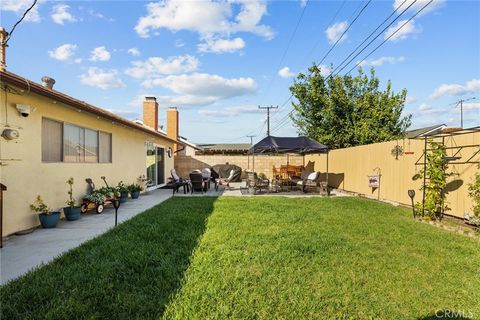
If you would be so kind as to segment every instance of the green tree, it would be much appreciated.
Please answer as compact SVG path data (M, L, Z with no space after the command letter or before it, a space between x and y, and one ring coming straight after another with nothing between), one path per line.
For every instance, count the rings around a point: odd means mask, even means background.
M327 79L322 75L320 66L313 64L306 74L300 73L296 78L290 90L295 99L292 103L295 111L291 114L291 118L300 135L304 135L317 140L333 148L340 148L392 140L403 136L406 130L411 125L411 116L401 117L407 92L404 88L400 93L394 93L389 80L384 91L379 88L380 81L375 75L374 67L370 70L370 77L363 73L362 67L358 69L358 75L354 76L347 75L343 76L336 75Z

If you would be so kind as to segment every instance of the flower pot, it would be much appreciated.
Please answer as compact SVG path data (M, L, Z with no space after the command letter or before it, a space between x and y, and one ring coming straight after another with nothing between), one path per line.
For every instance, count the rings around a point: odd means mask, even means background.
M128 197L128 192L122 192L120 198L119 197L120 203L123 203L127 201Z
M136 192L132 192L131 195L132 199L138 199L140 195L140 191L134 191Z
M77 220L80 218L81 212L81 208L79 207L64 207L63 209L65 217L68 221L72 221Z
M40 222L43 228L55 228L60 218L60 212L52 212L49 214L43 213L39 214L39 216Z

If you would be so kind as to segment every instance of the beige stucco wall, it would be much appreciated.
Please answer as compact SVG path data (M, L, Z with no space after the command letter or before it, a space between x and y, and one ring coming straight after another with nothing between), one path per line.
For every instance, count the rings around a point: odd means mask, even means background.
M424 148L424 140L410 140L406 139L342 149L331 151L329 155L329 171L334 174L332 183L345 190L359 193L377 198L380 191L380 198L409 205L411 202L406 191L413 188L416 192L416 201L421 201L422 193L420 189L422 181L413 181L412 176L420 170L421 166L415 165L416 162L423 163L422 153ZM449 172L456 173L449 178L450 188L447 197L447 204L452 210L447 212L447 214L463 217L465 213L471 211L472 202L468 195L468 185L472 180L477 168L475 164L450 165ZM445 145L449 147L465 145L477 145L477 148L465 148L457 154L462 157L459 161L467 161L480 146L480 133L455 136L445 139ZM374 175L377 167L381 169L381 181L380 188L374 190L368 187L368 175ZM314 161L316 170L326 172L326 164L324 160L324 155L312 155L305 158ZM397 161L391 153L392 149L398 144L402 146L404 151L414 153L401 156ZM477 154L471 161L480 161L480 154ZM448 154L452 155L453 150L448 150Z
M70 177L75 178L74 193L75 199L80 200L85 194L87 186L85 179L91 177L99 188L105 184L99 177L106 176L109 185L115 185L121 180L127 183L138 183L137 178L146 173L145 141L149 141L165 147L173 147L172 143L167 140L102 119L90 114L76 110L64 105L35 94L15 95L9 92L5 103L5 93L2 89L1 94L0 122L2 131L7 125L20 131L20 139L8 141L0 137L0 157L1 161L0 172L1 182L7 186L8 190L4 192L3 215L3 234L6 235L39 225L38 217L28 208L38 193L43 197L47 205L54 209L63 208L68 197L66 180ZM112 133L112 163L41 163L41 132L42 116L57 120L71 123L80 126ZM26 118L20 116L15 107L17 103L26 104L35 107L36 111ZM173 158L166 157L165 175L166 179L173 165Z

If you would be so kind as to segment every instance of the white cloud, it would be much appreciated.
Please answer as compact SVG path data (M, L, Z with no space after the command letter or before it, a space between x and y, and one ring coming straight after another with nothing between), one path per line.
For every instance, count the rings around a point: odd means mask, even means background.
M174 56L166 59L159 57L150 57L144 61L133 61L132 63L133 67L126 69L125 74L137 79L147 79L157 78L161 76L191 72L196 70L199 65L198 59L189 55L185 55L181 56Z
M92 9L89 9L88 12L90 15L99 19L101 19L109 22L113 22L114 20L115 19L107 17L101 13L97 12Z
M2 0L0 3L0 11L10 11L20 16L24 14L24 12L33 4L32 0ZM40 3L39 1L29 12L25 17L24 21L35 22L39 22L41 19L38 10Z
M410 20L412 21L406 22L409 20L399 20L396 25L389 28L387 30L384 35L384 39L391 37L388 41L397 41L406 39L410 36L421 32L421 28L420 28L415 25L415 20ZM395 31L399 28L398 32Z
M237 78L227 79L217 75L213 75L205 73L194 73L192 74L174 75L163 78L155 79L151 81L151 85L157 85L169 89L175 93L180 94L188 95L207 96L225 98L233 97L255 92L256 88L256 82L251 78Z
M303 8L307 5L308 1L309 0L300 0L300 6Z
M114 70L103 70L99 68L95 67L91 67L87 70L87 74L82 74L80 77L81 83L85 85L96 87L103 89L103 90L113 88L117 88L126 87L122 80L118 76L118 71L113 69Z
M128 53L133 56L140 56L141 54L140 50L137 48L131 48L127 50L127 54Z
M201 52L222 53L231 53L244 48L245 44L244 40L238 37L230 40L228 39L215 39L209 38L205 40L205 42L198 45L198 51Z
M75 63L80 64L83 60L80 58L78 58L74 60Z
M69 12L70 6L69 6L65 4L59 4L54 6L53 5L51 17L52 19L55 23L63 25L65 21L66 22L75 22L78 20Z
M409 104L414 103L417 101L417 98L414 96L407 95L405 102L405 104Z
M375 67L380 66L386 63L391 64L396 64L404 61L406 59L402 56L397 57L389 56L385 56L377 59L369 59L365 60L360 63L360 66L371 66Z
M328 77L331 73L333 71L331 67L324 64L322 64L318 66L320 68L320 72L323 77Z
M437 99L445 95L456 96L472 93L480 92L480 79L473 79L469 81L464 85L456 84L443 84L439 87L435 89L433 93L428 97L431 99Z
M448 111L443 108L434 108L429 105L425 103L423 103L419 105L418 110L416 113L419 115L429 115L439 113L446 113L444 112Z
M201 1L166 0L159 2L152 2L146 5L147 11L147 15L139 18L135 30L140 37L149 37L151 32L157 29L164 28L174 32L182 30L187 30L199 33L201 36L224 35L228 35L237 32L248 32L260 35L268 39L273 38L273 33L268 26L260 24L261 19L267 12L266 2L258 0L240 0L218 1L209 0ZM238 12L235 16L232 12Z
M110 52L108 52L104 46L94 48L91 52L91 55L89 59L91 61L106 61L110 60L111 56Z
M419 10L427 4L430 0L400 0L395 0L393 4L394 9L398 8L404 1L406 2L401 6L399 10L401 11L406 8L410 5L412 4L412 5L409 9L409 11L415 12ZM427 6L419 15L419 16L424 15L429 12L431 12L443 6L446 2L446 0L435 0ZM411 3L414 2L413 4Z
M170 90L178 95L175 96L162 96L157 99L163 103L180 106L197 106L208 105L223 99L227 99L244 95L254 93L257 87L255 81L251 78L235 78L229 79L216 75L201 73L192 73L194 74L172 75L164 78L160 78L151 80L147 80L144 86L148 87L155 86L160 86Z
M70 59L74 54L74 52L77 48L77 45L73 44L64 44L56 48L51 51L48 51L49 56L54 59L61 61L66 61Z
M247 105L245 106L240 106L228 107L218 110L204 110L206 109L199 110L199 114L205 115L211 117L223 118L226 117L233 117L242 114L263 113L263 110L259 110L258 106L251 105Z
M287 78L292 77L295 75L293 72L292 73L289 67L283 67L278 71L278 75L283 78Z
M325 33L329 43L333 44L338 40L340 41L337 43L341 43L347 39L347 34L344 34L342 38L340 40L340 38L345 31L348 27L348 25L347 21L343 21L343 22L336 23L326 29Z
M179 39L177 39L174 44L176 48L180 48L185 46L185 42L183 40Z

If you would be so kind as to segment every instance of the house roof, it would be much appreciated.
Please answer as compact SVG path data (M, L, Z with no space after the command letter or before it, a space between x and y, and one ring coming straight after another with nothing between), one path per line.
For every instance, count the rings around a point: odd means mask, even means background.
M202 148L204 152L248 152L251 146L249 143L229 144L225 144L219 143L221 144L198 144L198 147Z
M445 124L439 124L437 125L415 129L406 131L405 136L405 137L409 139L413 139L421 137L427 134L433 134L441 132L446 126Z
M24 90L35 93L54 100L54 101L66 104L76 109L80 112L86 112L97 116L129 127L164 139L176 143L183 145L185 143L177 139L173 139L167 136L166 134L148 127L122 117L106 110L87 103L55 90L47 88L40 84L20 76L8 71L0 71L0 80L3 82Z

